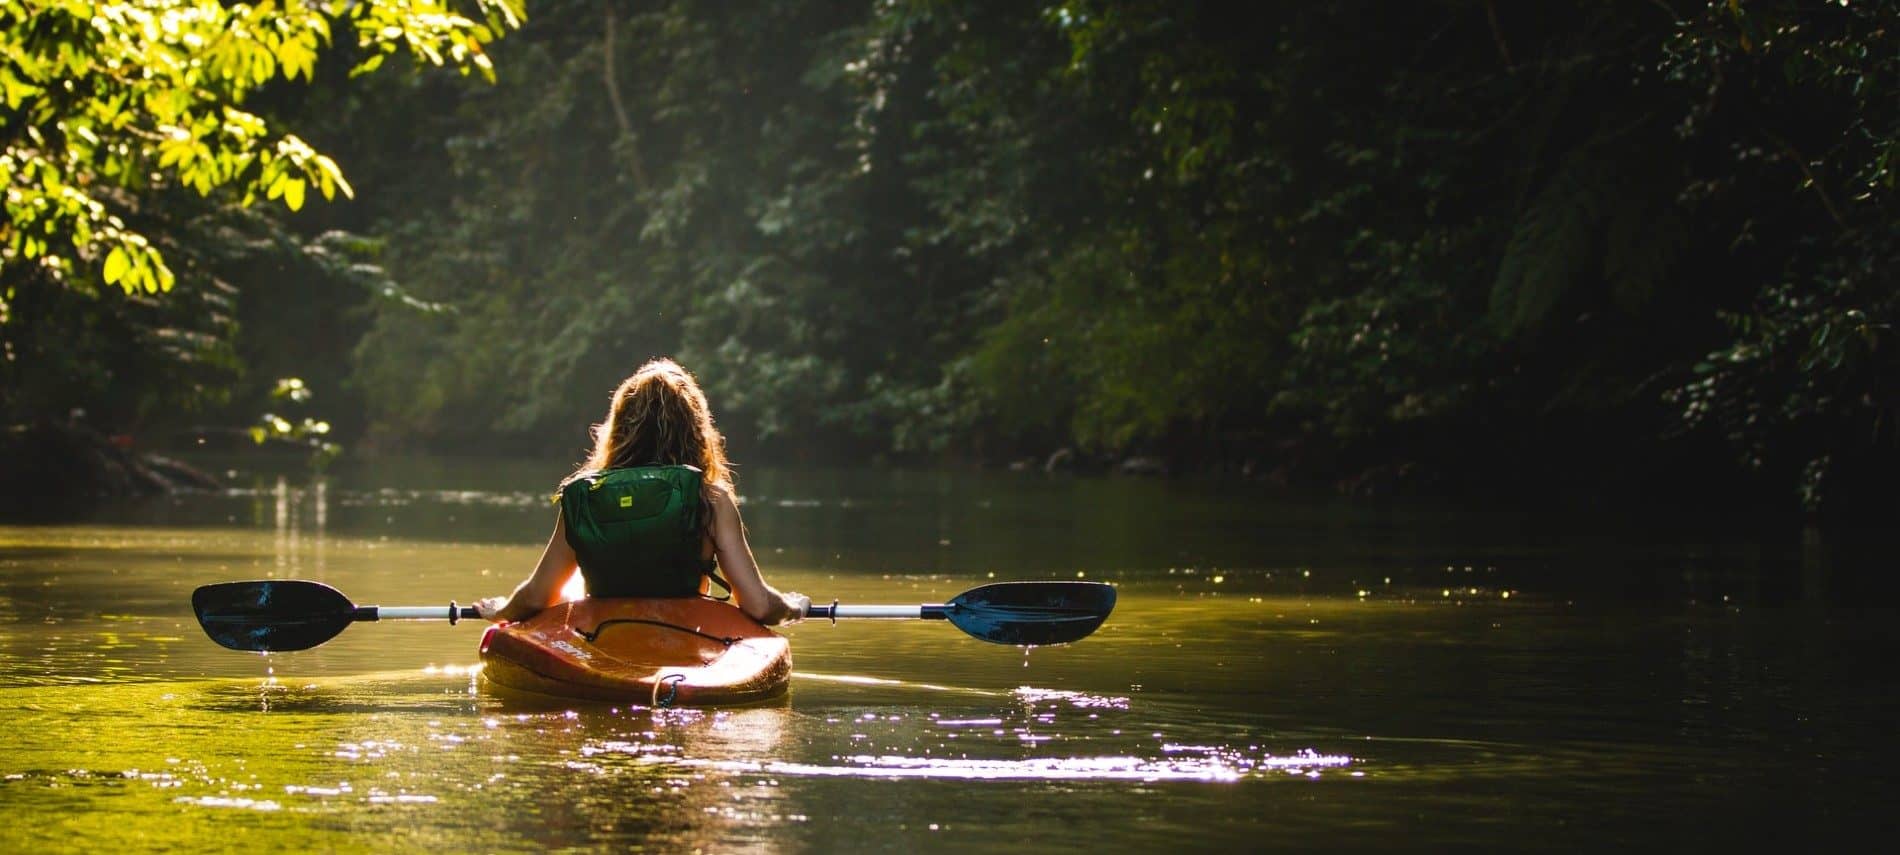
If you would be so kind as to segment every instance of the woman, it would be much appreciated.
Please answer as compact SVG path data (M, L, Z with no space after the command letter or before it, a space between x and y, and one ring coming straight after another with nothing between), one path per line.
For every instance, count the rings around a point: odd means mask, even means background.
M750 550L735 498L723 438L715 429L705 396L690 373L670 359L655 359L642 366L616 388L606 420L593 427L594 447L589 459L563 482L556 525L535 570L509 597L490 597L475 604L481 615L495 622L519 621L561 601L561 591L578 568L591 596L692 596L707 593L715 562L737 605L747 615L765 625L802 620L811 602L803 594L779 592L764 581Z

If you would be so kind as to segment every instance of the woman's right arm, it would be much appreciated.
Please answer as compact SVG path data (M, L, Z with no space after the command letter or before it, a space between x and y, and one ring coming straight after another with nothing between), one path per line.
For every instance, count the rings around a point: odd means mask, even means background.
M749 617L764 624L778 624L804 619L811 601L804 594L782 593L765 582L750 549L737 505L729 491L715 487L710 490L713 515L712 535L718 564L732 588L736 603Z
M540 559L530 576L519 585L509 597L490 597L477 602L474 606L484 618L497 622L519 621L560 602L561 592L577 568L575 555L565 536L564 515L557 513L556 525Z

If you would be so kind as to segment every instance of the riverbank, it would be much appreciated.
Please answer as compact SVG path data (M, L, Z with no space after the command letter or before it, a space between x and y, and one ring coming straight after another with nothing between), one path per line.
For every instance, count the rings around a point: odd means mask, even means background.
M167 494L187 490L216 489L222 485L215 476L173 458L134 449L128 438L104 435L81 424L41 422L0 428L0 517L19 519L44 519L80 512L107 501Z

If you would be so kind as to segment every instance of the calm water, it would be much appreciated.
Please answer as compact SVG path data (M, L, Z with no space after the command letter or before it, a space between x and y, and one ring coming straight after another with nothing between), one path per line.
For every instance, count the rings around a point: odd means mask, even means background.
M1119 609L1097 634L1077 645L1028 651L976 642L939 623L809 623L790 628L798 669L790 699L769 707L716 711L530 705L488 694L474 673L477 625L360 624L318 650L265 657L223 651L204 638L189 613L189 591L211 581L269 577L325 580L361 603L420 606L505 592L531 565L553 520L542 488L561 474L559 463L410 461L347 466L320 480L232 468L234 490L110 509L83 525L0 527L0 843L17 850L627 849L941 851L1367 849L1821 848L1888 825L1896 787L1896 614L1880 563L1853 562L1833 540L1736 522L1298 501L1240 485L984 474L746 470L741 481L755 549L776 585L854 603L939 601L988 580L1083 577L1120 585Z

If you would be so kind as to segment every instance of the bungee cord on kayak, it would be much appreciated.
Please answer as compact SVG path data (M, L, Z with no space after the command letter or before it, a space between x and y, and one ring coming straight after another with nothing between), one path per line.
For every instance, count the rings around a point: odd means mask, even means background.
M608 626L624 624L647 625L671 629L687 633L719 643L723 646L729 647L741 639L736 636L715 636L693 628L663 621L634 618L613 618L600 622L592 632L585 631L575 627L576 634L591 642L597 642L601 634Z

